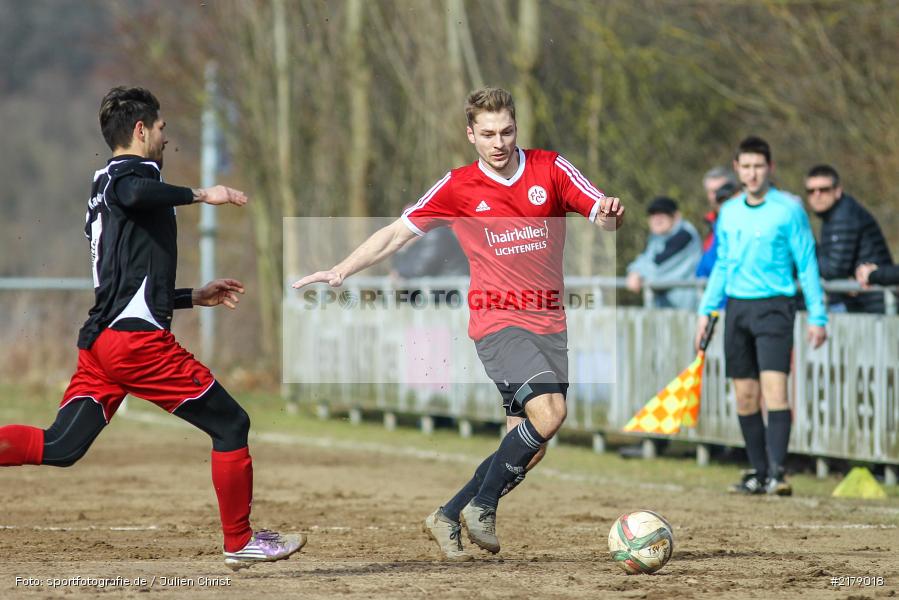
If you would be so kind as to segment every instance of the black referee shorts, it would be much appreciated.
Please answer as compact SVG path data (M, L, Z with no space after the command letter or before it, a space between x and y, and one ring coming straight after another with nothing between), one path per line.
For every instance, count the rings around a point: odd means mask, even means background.
M727 377L758 379L760 371L769 370L789 374L793 344L793 332L796 310L794 297L773 297L760 299L728 299L725 314L724 344L725 350L725 369Z
M494 381L501 394L506 416L523 416L525 403L537 396L550 393L567 394L568 378L567 332L552 334L538 334L516 327L507 327L475 342L476 350L488 376Z

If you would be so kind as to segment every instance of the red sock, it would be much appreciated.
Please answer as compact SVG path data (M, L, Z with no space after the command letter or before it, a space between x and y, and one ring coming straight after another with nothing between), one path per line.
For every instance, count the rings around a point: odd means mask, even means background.
M21 425L11 425L0 428L0 466L40 465L43 459L44 429Z
M252 462L247 446L238 450L227 452L212 451L212 458L211 462L213 483L218 499L224 539L224 551L235 552L243 548L249 541L252 535L249 518L252 500L253 479Z

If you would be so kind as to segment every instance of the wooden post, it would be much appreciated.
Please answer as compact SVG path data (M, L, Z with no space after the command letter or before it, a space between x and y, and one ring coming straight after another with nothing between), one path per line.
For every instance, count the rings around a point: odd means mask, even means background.
M389 431L393 431L396 429L397 421L396 414L392 412L385 412L383 416L383 423L385 428Z
M703 467L709 466L710 458L710 452L708 446L704 444L698 444L696 448L696 455L697 465Z
M423 434L428 435L433 434L434 428L434 421L433 417L426 415L420 417L420 429Z

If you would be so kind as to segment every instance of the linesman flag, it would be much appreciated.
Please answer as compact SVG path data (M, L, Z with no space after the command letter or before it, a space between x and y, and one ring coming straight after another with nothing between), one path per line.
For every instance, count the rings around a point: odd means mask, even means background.
M698 420L705 353L719 315L715 310L710 315L708 323L700 342L700 349L694 361L662 390L651 399L627 424L623 430L627 432L638 432L670 435L679 432L681 426L694 427Z

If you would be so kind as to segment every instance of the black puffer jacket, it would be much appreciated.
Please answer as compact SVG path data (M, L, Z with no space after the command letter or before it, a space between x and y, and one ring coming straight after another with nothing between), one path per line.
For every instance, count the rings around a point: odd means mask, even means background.
M889 249L880 227L870 212L851 196L843 194L830 210L817 215L822 219L821 237L818 246L818 260L821 277L826 280L843 280L853 278L856 266L863 263L873 263L879 266L887 266L893 264ZM868 293L852 296L841 294L829 294L829 305L844 303L849 312L884 312L884 302L882 293Z

